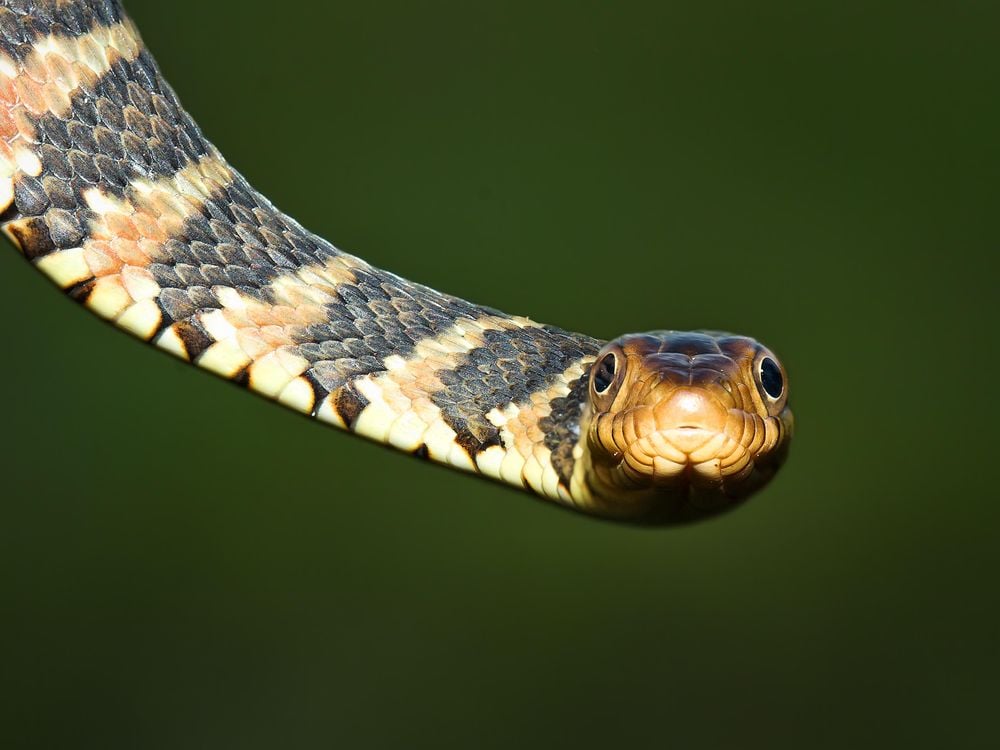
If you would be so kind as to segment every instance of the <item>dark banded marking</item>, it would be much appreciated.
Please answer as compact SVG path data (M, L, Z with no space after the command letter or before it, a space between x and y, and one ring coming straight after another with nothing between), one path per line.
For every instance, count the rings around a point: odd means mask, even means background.
M93 288L94 284L94 279L89 280L75 284L64 290L68 297L83 305Z
M86 86L71 98L72 110L65 119L65 131L50 118L38 127L42 135L76 151L79 156L73 161L90 183L97 177L105 189L113 192L124 190L136 177L169 177L189 163L200 160L210 153L210 146L193 120L182 108L173 90L166 84L149 52L141 49L135 59L117 58L105 74L98 78L93 86ZM90 164L80 165L82 160L88 160ZM141 87L136 81L146 81Z
M183 352L185 357L193 361L203 353L214 341L196 319L176 322L173 327L183 346Z
M369 401L355 390L352 385L345 385L337 390L331 397L333 401L333 408L342 421L348 428L352 428L363 410L369 405Z
M455 441L473 460L476 455L494 446L502 446L502 441L498 430L491 425L487 428L482 427L486 420L467 421L463 424L459 422L456 426L455 420L449 420L449 424L456 433Z
M50 253L57 249L51 237L48 226L43 218L31 217L19 221L11 222L5 225L4 230L15 245L27 259L34 260Z
M438 374L459 368L469 352L483 347L487 332L501 330L516 330L537 325L526 319L484 315L476 319L460 319L445 331L417 342L408 357L393 353L383 359L380 369L355 377L349 385L369 402L351 425L352 430L373 440L389 444L401 450L412 451L425 444L431 459L474 470L474 446L463 440L448 423L434 399L444 386Z
M589 384L589 367L579 378L571 384L568 395L552 399L550 403L551 413L539 421L539 426L545 437L544 444L551 452L551 462L563 485L569 487L575 463L573 451L580 433L581 407L586 401Z
M166 253L150 268L163 288L175 290L169 302L178 308L172 315L176 320L184 317L187 311L210 304L204 296L205 291L219 285L231 287L245 294L261 296L283 274L318 265L326 265L343 255L343 266L362 267L363 263L341 253L331 245L308 235L301 227L283 215L250 188L243 177L232 172L232 180L210 196L187 217L184 224L171 239Z
M574 335L549 327L487 332L484 336L484 346L469 352L463 362L453 369L439 374L444 387L434 395L434 401L441 409L448 423L460 437L461 444L474 455L500 443L499 431L486 417L491 410L513 402L525 402L534 392L544 389L553 378L561 374L574 362L586 355L596 354L601 342Z
M355 271L356 280L338 287L337 301L327 307L328 319L309 327L300 343L300 352L310 363L317 380L329 390L334 391L344 383L361 375L385 372L383 361L389 355L409 357L420 342L444 335L460 321L472 322L488 314L485 309L418 285L407 283L388 273L366 266Z
M310 372L306 371L300 376L300 380L304 382L308 387L311 394L311 405L308 410L302 409L300 410L314 418L318 416L319 409L325 400L330 394L317 382ZM304 389L304 386L299 387Z
M594 357L586 356L572 362L565 370L556 376L542 389L534 392L525 399L492 409L486 416L497 429L502 442L497 446L488 448L476 456L476 465L479 471L512 484L528 488L539 494L555 499L569 498L569 484L563 480L552 461L552 451L547 444L543 423L551 414L553 401L568 395L573 385L589 370ZM572 437L571 446L576 444L576 438Z

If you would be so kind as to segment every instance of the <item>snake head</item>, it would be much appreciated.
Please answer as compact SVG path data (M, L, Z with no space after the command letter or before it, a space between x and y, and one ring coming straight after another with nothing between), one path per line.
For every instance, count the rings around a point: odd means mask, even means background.
M793 427L785 372L776 355L753 339L725 333L658 331L624 336L605 344L591 368L589 386L589 417L581 447L589 453L589 475L585 480L597 509L611 515L646 523L694 520L729 509L768 482L784 461Z

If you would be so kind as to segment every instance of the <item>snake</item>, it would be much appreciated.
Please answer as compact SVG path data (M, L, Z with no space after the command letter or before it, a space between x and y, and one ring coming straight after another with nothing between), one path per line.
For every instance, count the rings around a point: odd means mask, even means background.
M668 525L702 519L735 507L770 481L785 460L793 430L786 371L774 352L752 337L719 331L657 330L602 340L466 301L384 271L312 234L259 193L217 151L180 103L118 0L1 0L0 5L0 227L20 253L70 298L134 337L313 419L423 459L489 478L591 516L643 525ZM490 261L488 266L515 284L519 271Z

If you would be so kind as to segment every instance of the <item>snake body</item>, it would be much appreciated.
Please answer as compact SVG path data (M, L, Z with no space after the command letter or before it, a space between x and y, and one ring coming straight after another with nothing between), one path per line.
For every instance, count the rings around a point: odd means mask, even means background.
M731 506L767 481L781 463L792 427L783 372L774 355L751 338L706 332L652 332L606 342L467 302L380 270L311 233L272 205L223 159L183 108L117 0L4 0L0 5L0 208L3 231L31 263L80 304L144 341L323 422L418 456L492 478L588 513L630 521L656 523L701 517Z

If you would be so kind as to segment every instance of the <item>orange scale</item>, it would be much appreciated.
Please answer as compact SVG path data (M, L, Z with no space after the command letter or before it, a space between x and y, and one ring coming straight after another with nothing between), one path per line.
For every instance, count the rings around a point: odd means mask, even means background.
M321 307L311 303L307 304L294 306L296 320L301 325L308 325L317 320L321 320L327 318Z
M72 75L78 87L84 87L89 89L93 88L93 84L97 81L98 76L92 69L78 60L74 60L70 65L72 71Z
M309 303L309 297L300 289L294 286L286 286L281 289L280 296L283 304L288 307L297 308Z
M236 329L244 329L257 330L257 328L241 310L232 307L224 309L223 313L226 320Z
M84 247L84 260L88 267L95 276L103 276L118 272L123 264L108 243L96 241L90 241Z
M290 345L290 337L286 329L275 326L266 326L266 327L258 329L259 333L264 340L268 342L269 346L274 349Z
M14 83L14 79L9 79L0 77L0 102L1 102L9 107L17 103L17 92Z
M103 216L90 223L90 236L92 241L99 241L109 243L114 239L114 237L104 221Z
M410 412L412 407L411 400L396 389L385 389L382 394L392 410L399 414Z
M162 241L175 237L180 237L184 235L184 223L181 219L171 216L163 216L158 219L158 224L160 228L160 232L164 238Z
M303 311L311 323L328 320L329 316L327 309L328 305L336 304L336 298L330 298L330 301L321 300L313 302Z
M217 174L210 169L207 164L203 164L192 173L188 173L191 184L207 197L219 194L231 181L228 179L219 179L220 175Z
M160 225L156 216L145 210L139 210L131 217L137 230L144 238L160 242L165 242L169 237L162 226Z
M137 300L144 299L152 299L158 296L160 289L153 276L145 267L129 266L122 268L121 277L123 285L132 297Z
M46 112L46 103L40 86L29 78L21 76L15 79L15 86L19 98L21 102L32 114L37 116Z
M231 172L224 162L213 157L212 159L203 161L198 164L198 170L205 178L217 183L221 183L226 182L232 179Z
M123 262L129 265L136 266L148 266L150 262L149 256L142 252L137 242L117 237L113 237L110 242L110 246L117 257Z
M144 198L145 203L162 203L164 213L170 213L180 215L187 213L189 209L190 203L182 193L178 191L175 185L171 185L167 183L159 183L153 185L151 191Z
M424 360L428 367L434 370L443 369L452 369L457 363L454 354L432 354Z
M526 457L532 455L534 444L522 434L517 434L515 437L515 446L517 451L522 457Z
M50 52L45 55L45 62L48 80L56 84L65 91L70 91L76 87L72 66L69 61L57 54Z
M131 217L115 213L111 213L104 217L105 224L113 236L120 239L135 241L139 239L139 233Z
M171 213L176 213L173 199L166 191L156 188L143 197L143 204L152 214L161 218L165 215Z
M418 379L419 375L410 368L403 368L391 371L390 378L401 385L406 385L412 383Z
M109 60L106 52L97 41L93 32L89 35L80 37L76 40L77 54L81 62L89 68L94 71L106 70L109 66ZM95 31L100 34L99 27Z
M432 400L426 391L411 391L411 395L414 411L421 415L426 415L429 417L437 413L440 409Z
M161 257L162 250L163 246L162 242L146 239L140 239L137 244L138 252L142 253L147 258L147 262L150 263Z
M139 45L134 35L125 27L116 25L110 29L110 41L114 46L117 53L130 59L138 54L139 49Z
M20 104L10 111L17 127L20 138L29 143L38 143L37 131L35 125L34 119L30 111L24 106Z
M46 108L49 112L59 114L71 111L72 107L72 103L67 92L55 83L50 83L45 86L43 92L43 97L46 104Z
M248 328L244 328L237 331L236 338L238 346L253 360L259 359L274 349L261 337L256 329Z
M277 324L285 327L297 323L294 308L284 305L273 305L270 309L272 320Z
M204 201L181 191L171 194L173 201L173 207L167 214L183 220L199 214Z
M296 309L294 312L294 317L290 324L304 328L326 319L326 316L319 308L312 307L304 309Z
M21 66L22 76L26 76L32 80L35 84L44 84L48 82L48 70L43 56L36 53L27 55L22 61Z
M258 327L271 326L275 324L275 320L271 312L271 307L264 305L254 305L247 308L246 314L253 324Z

